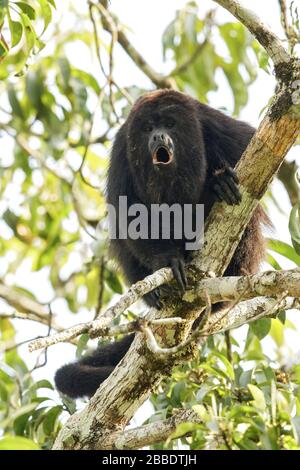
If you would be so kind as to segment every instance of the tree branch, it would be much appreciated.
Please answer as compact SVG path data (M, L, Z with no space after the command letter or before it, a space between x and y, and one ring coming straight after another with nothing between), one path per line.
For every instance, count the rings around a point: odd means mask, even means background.
M137 449L157 443L166 441L172 434L176 432L178 425L189 422L189 423L200 424L201 420L200 416L190 408L185 410L177 410L172 417L162 421L158 421L139 427L133 429L129 429L122 433L112 435L105 445L105 449L127 450L132 449ZM181 437L191 431L190 430L183 434L176 435L176 437Z
M34 300L17 291L17 290L13 288L0 283L0 298L4 299L6 302L17 310L17 312L13 312L10 316L14 316L16 318L27 318L31 320L36 321L48 325L49 321L49 314L43 306Z
M249 276L215 278L199 281L194 289L186 292L183 297L184 301L195 304L207 301L207 296L212 304L223 301L240 301L260 296L268 297L277 296L283 293L292 297L300 297L300 269L285 271L269 271ZM52 336L36 339L29 344L29 350L32 351L51 346L60 342L68 341L82 334L89 334L91 338L100 337L111 337L134 332L146 327L142 318L124 325L114 326L110 324L115 317L122 313L146 293L174 278L169 268L163 268L130 287L127 293L113 306L108 309L100 318L87 323L80 324ZM171 318L169 323L179 323L180 318ZM232 321L228 317L229 325ZM155 320L161 324L162 320ZM223 326L222 331L227 328Z
M17 291L18 290L0 283L0 297L8 303L8 304L16 309L15 311L7 313L0 313L0 318L19 319L33 321L48 326L51 319L51 328L58 332L62 332L66 329L56 321L56 316L50 313L45 307L34 300ZM72 342L76 345L76 341L70 341ZM69 342L69 339L65 340Z

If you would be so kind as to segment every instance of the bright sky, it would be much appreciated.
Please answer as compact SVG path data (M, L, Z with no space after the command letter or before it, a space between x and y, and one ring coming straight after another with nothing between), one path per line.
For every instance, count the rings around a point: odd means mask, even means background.
M149 1L133 0L111 0L111 8L130 29L128 34L134 44L146 59L157 71L162 73L168 71L162 61L161 37L165 28L174 17L176 11L186 4L186 0L153 0ZM267 75L264 71L259 71L259 78L250 88L249 103L242 113L242 118L254 126L258 125L260 110L266 105L274 90L274 77ZM142 86L149 86L149 82L122 51L118 49L115 64L115 76L118 83L124 85L131 85L137 83ZM39 300L46 301L51 297L51 290L46 280L48 272L28 275L29 267L25 265L22 270L16 273L14 281L19 285L36 291ZM244 4L252 9L282 37L279 16L278 0L244 0ZM53 374L58 367L66 362L74 359L74 349L69 345L59 344L50 348L48 352L48 362L46 367L35 372L37 378L47 377L52 378ZM209 96L211 106L232 108L232 97L225 81L220 77L220 89ZM23 340L41 334L45 334L45 330L33 323L18 320L17 325L19 331L18 340ZM60 313L66 325L70 325L89 320L85 311L75 316L65 314L66 308L62 300L53 305L54 313ZM287 225L287 219L272 208L273 219L276 230L275 237L290 242ZM80 54L76 47L67 51L69 57L81 68L85 70L95 70L97 64L91 62L91 56ZM69 25L70 17L67 13L69 3L82 9L86 7L86 3L81 0L57 2L57 17L62 19L62 24ZM289 202L279 182L275 184L274 189L280 195L279 202L287 214L289 210ZM200 13L217 6L212 0L198 0ZM220 22L232 21L234 17L218 6L218 18ZM288 344L298 351L298 336L294 331L287 335ZM35 362L36 354L28 355L27 346L23 346L21 352L32 366ZM291 151L290 157L296 158L300 165L299 149ZM265 343L268 348L272 349L271 340L265 339ZM291 320L296 320L296 313ZM288 268L288 263L283 264Z

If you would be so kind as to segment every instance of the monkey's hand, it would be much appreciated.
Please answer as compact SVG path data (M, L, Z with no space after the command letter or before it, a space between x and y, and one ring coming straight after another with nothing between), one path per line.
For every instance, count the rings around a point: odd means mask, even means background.
M163 305L163 304L160 300L160 292L159 288L155 288L154 290L148 293L143 296L144 301L151 307L153 307L157 309L157 310L161 310Z
M154 256L154 260L155 270L159 269L163 267L169 267L172 269L173 275L178 284L183 292L184 292L187 286L187 280L184 267L184 261L183 257L178 254L176 255L172 254L171 256L166 253L163 254Z
M216 196L217 200L221 201L225 201L228 205L236 205L240 203L242 198L239 189L238 185L239 181L235 171L232 167L228 166L223 167L223 168L215 170L212 178L211 185L212 190Z

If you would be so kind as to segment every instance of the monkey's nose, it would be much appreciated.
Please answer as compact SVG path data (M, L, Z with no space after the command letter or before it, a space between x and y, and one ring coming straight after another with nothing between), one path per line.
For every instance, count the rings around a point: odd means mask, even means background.
M161 146L162 146L169 150L169 151L173 151L173 142L171 138L168 134L168 133L163 130L157 130L153 131L149 139L149 149L151 154Z

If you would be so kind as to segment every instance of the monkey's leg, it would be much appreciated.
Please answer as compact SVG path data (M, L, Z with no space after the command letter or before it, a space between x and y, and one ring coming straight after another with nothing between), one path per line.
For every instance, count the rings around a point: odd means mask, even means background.
M229 265L224 274L224 276L234 276L255 274L259 269L261 262L265 259L266 245L262 232L261 223L271 226L271 222L268 219L261 206L258 206L245 230L240 242L235 252Z
M113 246L113 250L115 254L118 259L128 283L131 285L141 280L142 280L153 272L150 269L142 265L132 254L129 250L124 240L116 240ZM158 309L162 308L162 303L160 301L160 291L158 287L152 291L148 293L143 296L143 300L151 307Z

